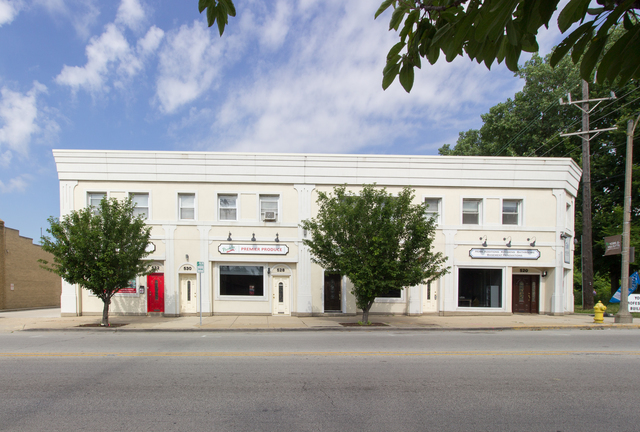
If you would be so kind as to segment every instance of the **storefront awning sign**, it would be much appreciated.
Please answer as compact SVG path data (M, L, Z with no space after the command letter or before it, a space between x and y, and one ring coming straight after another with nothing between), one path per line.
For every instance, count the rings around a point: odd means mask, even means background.
M499 249L471 248L469 254L471 258L484 259L519 259L536 260L540 258L540 251L537 249Z
M274 245L239 244L220 244L218 249L221 254L247 254L270 255L286 255L289 250L287 245L276 244Z

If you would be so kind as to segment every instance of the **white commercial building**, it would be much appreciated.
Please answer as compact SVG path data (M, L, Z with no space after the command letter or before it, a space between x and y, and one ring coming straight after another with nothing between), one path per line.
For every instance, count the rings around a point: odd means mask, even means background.
M344 184L356 191L361 185L374 183L395 193L405 186L415 189L416 201L429 203L428 216L438 218L434 247L446 256L450 273L433 283L407 288L376 300L371 313L400 314L492 314L535 313L560 315L573 312L573 252L575 199L582 171L569 158L535 158L233 153L53 150L60 181L61 216L97 202L104 196L121 199L131 195L152 229L150 261L155 273L138 278L114 297L110 310L115 314L161 313L167 316L202 314L313 315L358 313L349 281L340 275L331 274L311 262L309 250L302 242L306 234L299 223L316 215L318 191L331 192L334 186ZM63 282L61 304L63 316L101 314L102 302L87 291ZM204 273L197 273L197 262L204 263Z

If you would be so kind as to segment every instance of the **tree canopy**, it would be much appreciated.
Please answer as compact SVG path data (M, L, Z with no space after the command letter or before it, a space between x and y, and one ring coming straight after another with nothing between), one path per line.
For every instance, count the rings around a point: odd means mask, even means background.
M348 192L345 186L335 187L332 195L319 191L317 202L319 206L317 217L302 222L301 226L309 232L311 239L302 240L310 249L313 261L327 270L347 276L352 283L357 305L363 312L363 322L367 324L369 311L376 298L389 292L433 280L448 272L443 266L445 259L440 252L434 253L432 249L435 233L435 221L426 217L424 204L413 204L414 194L413 189L405 188L396 196L374 185L365 185L358 193Z
M414 69L421 67L421 59L426 58L429 63L434 64L442 52L448 62L465 55L490 68L494 61L503 62L514 72L518 70L518 62L522 51L534 53L538 51L537 34L542 25L548 28L553 14L560 4L560 0L384 0L375 15L376 19L389 8L393 8L388 29L399 32L400 41L390 49L383 75L382 85L385 90L399 75L399 82L408 93L411 89L414 81ZM558 15L558 28L564 35L573 24L580 23L554 50L550 63L553 67L570 52L574 63L580 63L579 75L589 82L597 64L597 83L612 82L617 79L623 84L632 78L640 78L640 22L638 18L640 0L596 0L599 7L589 8L591 0L569 0ZM613 44L608 44L612 28L622 23L623 35Z
M53 254L53 262L42 261L42 267L59 275L70 284L77 284L91 292L104 302L102 325L109 326L108 313L111 299L116 292L128 285L130 280L137 276L148 272L146 263L140 260L150 254L146 251L149 241L151 228L146 226L142 216L134 217L134 205L130 198L124 201L119 201L114 198L108 199L104 197L97 208L92 206L72 212L61 219L49 217L50 228L46 230L53 238L42 236L42 249Z

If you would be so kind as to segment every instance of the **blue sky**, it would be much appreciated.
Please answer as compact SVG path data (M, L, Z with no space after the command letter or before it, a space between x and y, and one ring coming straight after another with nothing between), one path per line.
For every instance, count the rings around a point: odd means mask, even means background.
M387 50L397 41L395 33L388 31L388 15L372 19L381 0L235 0L238 16L231 19L222 39L197 10L197 0L0 0L0 219L23 235L37 240L48 225L46 217L59 215L59 187L51 149L112 149L330 153L410 154L433 155L445 143L454 144L459 132L481 126L480 116L495 104L513 96L524 84L502 65L494 65L491 71L463 57L449 64L442 60L417 72L413 92L407 95L397 82L384 92L380 84ZM551 28L538 38L543 56L561 40L553 18Z

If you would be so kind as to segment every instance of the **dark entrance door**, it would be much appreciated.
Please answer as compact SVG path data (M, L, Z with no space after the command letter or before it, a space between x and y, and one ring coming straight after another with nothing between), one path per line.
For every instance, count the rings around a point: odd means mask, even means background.
M518 274L513 276L512 281L512 313L539 313L539 276L523 275Z
M324 311L341 311L341 281L342 279L340 274L332 273L325 273L324 278Z
M147 311L150 312L164 312L164 273L154 273L147 276L147 282L148 286L147 293L148 306Z

